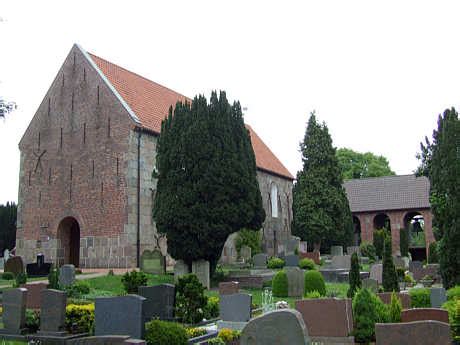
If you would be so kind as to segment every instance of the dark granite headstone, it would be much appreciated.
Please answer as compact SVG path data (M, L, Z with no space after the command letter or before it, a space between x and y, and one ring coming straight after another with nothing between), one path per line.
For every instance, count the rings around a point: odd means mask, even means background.
M142 271L153 274L165 274L166 270L166 262L165 258L159 250L149 251L151 250L145 250L142 254L140 263L140 267Z
M267 254L261 253L253 256L253 266L257 268L267 268L267 262L268 258Z
M61 334L65 333L65 318L66 312L67 296L66 292L52 289L46 289L41 292L41 298L40 321L40 333L45 334Z
M251 312L252 296L247 294L239 293L228 295L221 295L220 297L219 304L220 318L224 321L244 322L248 321L251 317Z
M41 292L46 289L48 284L44 283L28 283L30 284L25 284L21 285L21 288L26 288L28 292L27 295L27 303L26 305L28 309L40 309L41 305Z
M145 329L144 318L144 305L146 298L136 295L125 295L127 296L113 297L106 297L96 298L95 303L95 336L106 335L128 335L134 338L143 338Z
M428 321L418 321L403 323L375 323L376 344L381 345L446 345L450 345L452 341L449 324L437 321L430 320Z
M276 310L250 320L241 333L240 345L308 345L310 342L307 329L301 315L298 311L290 309L282 309L280 310Z
M5 263L4 268L4 272L10 272L14 274L15 276L19 274L24 272L24 266L22 258L19 256L11 256Z
M27 299L27 290L23 288L17 288L13 289L7 290L3 292L3 316L2 314L4 329L1 333L20 334L25 327L25 314Z
M151 320L153 318L158 318L162 320L169 320L174 318L175 292L175 286L171 284L163 284L155 286L143 286L139 287L138 291L140 296L146 298L144 305L144 317L146 322Z
M46 275L48 275L51 269L52 264L50 263L45 263L45 259L44 255L40 253L40 254L37 255L37 259L36 263L31 263L26 265L26 270L28 277L48 276Z
M298 255L291 254L293 255L286 255L284 259L285 261L285 266L288 267L298 267L299 263L299 259Z

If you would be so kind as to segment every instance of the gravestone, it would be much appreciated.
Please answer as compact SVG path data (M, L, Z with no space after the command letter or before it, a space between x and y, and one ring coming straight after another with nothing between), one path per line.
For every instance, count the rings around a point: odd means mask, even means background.
M406 269L409 267L407 266L406 268L406 264L408 265L408 261L406 262L406 261L403 257L399 256L394 256L393 259L394 264L396 268L402 268Z
M4 257L5 262L9 260L8 259L10 258L10 251L7 249L5 249L3 255L3 259Z
M201 260L197 260L199 261L193 261L192 264L192 273L196 275L201 284L207 289L211 288L210 287L210 268L209 261Z
M240 250L240 255L242 259L246 262L251 259L251 247L247 246L242 246Z
M300 258L307 258L311 259L316 263L314 264L320 265L321 263L320 252L318 251L315 251L311 252L301 252L300 254Z
M125 295L127 296L113 297L106 297L96 298L95 303L95 336L108 335L128 335L134 338L143 338L145 329L144 318L144 304L146 300L145 298L137 295Z
M367 278L362 280L362 288L366 288L370 290L375 293L378 291L378 281L374 279L370 278Z
M358 246L348 246L347 249L347 255L352 255L353 253L357 253L358 256L360 256L360 247Z
M306 241L300 241L299 244L299 253L304 253L308 252L308 246Z
M40 309L41 305L41 292L46 289L48 284L44 283L28 283L30 284L25 284L21 285L21 288L23 288L27 289L27 303L26 305L28 309Z
M174 281L177 283L179 277L190 273L188 267L188 266L185 262L181 260L177 260L174 267Z
M19 256L10 256L8 260L6 261L5 262L4 268L4 272L10 272L14 274L15 276L19 274L24 272L24 266L22 258Z
M219 295L226 295L239 293L239 283L236 281L233 281L229 282L220 282L219 285Z
M409 271L412 272L413 276L416 281L420 280L423 276L423 263L419 261L411 261L409 264Z
M67 296L66 292L52 289L46 289L41 291L40 327L40 334L53 335L61 335L65 334L65 316L66 312Z
M294 237L293 237L286 241L285 245L285 249L286 255L295 254L297 248L298 251L300 240L300 238Z
M349 255L344 255L340 256L333 256L331 262L331 267L335 269L343 269L350 270L351 266L351 256Z
M331 256L343 256L343 247L341 246L331 246L330 252L331 250Z
M144 314L145 322L149 321L153 318L158 318L162 320L170 320L174 318L175 292L175 286L171 284L162 284L155 286L142 286L138 288L139 295L145 298L144 307Z
M307 329L301 315L298 311L290 309L281 309L266 313L249 321L241 333L240 341L240 345L308 345L310 342Z
M442 345L450 345L452 341L449 324L437 321L430 320L428 321L417 321L405 323L375 323L376 344L381 345Z
M383 264L375 264L371 266L370 271L370 278L376 280L380 284L382 284L382 278L383 268Z
M261 253L253 256L253 266L256 268L267 268L267 262L268 258L267 254L263 253Z
M411 299L409 294L405 292L398 292L400 293L396 293L397 297L400 299L403 309L407 309L410 308L411 303ZM388 292L381 292L383 293L379 293L375 294L384 302L382 303L389 305L391 302L391 297L392 293Z
M228 295L221 295L219 301L219 309L220 317L223 321L240 322L246 322L250 320L251 316L251 312L252 296L248 294L240 293Z
M319 299L307 299L295 301L295 309L300 312L308 329L308 334L311 336L330 337L347 337L353 330L353 326L352 303L351 299L323 298Z
M286 255L284 259L286 268L287 267L298 267L299 263L299 259L298 255L290 254L292 255Z
M1 333L17 334L21 334L25 326L25 315L27 300L27 290L23 288L17 288L4 291L2 305L3 303L3 312L2 316L4 328Z
M72 285L75 281L75 266L71 264L67 264L62 266L61 266L59 270L59 285L64 288Z
M431 288L430 291L430 295L431 307L436 308L440 308L447 300L446 291L445 289L441 287L442 288Z
M37 259L36 263L31 263L26 265L26 270L28 277L48 276L46 275L48 275L51 269L52 264L50 263L45 263L45 259L43 253L42 255L41 253L37 255Z
M4 259L5 258L0 258L0 269L4 269L4 261L5 263Z
M288 283L288 297L302 297L304 293L304 282L305 280L303 271L298 267L287 267L283 270L286 272Z
M401 312L401 322L411 322L416 321L433 320L442 322L449 323L449 319L447 310L442 309L438 308L414 308L412 309L406 309Z
M149 251L151 250L145 250L142 254L140 262L140 269L146 273L157 274L162 275L166 273L166 262L165 258L159 250Z

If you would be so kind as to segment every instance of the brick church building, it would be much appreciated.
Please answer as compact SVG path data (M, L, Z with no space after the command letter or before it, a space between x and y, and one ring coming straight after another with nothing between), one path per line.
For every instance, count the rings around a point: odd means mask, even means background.
M167 248L165 239L158 237L152 217L152 207L156 185L152 173L155 163L156 144L162 121L171 105L189 98L85 51L79 45L74 45L61 67L20 142L20 167L16 251L27 262L33 262L38 253L43 253L46 260L60 265L70 263L80 267L136 267L144 250L160 248L165 255ZM267 215L262 231L265 251L272 255L277 244L290 238L292 187L293 176L289 172L251 128L247 125L256 157L257 174L264 207Z

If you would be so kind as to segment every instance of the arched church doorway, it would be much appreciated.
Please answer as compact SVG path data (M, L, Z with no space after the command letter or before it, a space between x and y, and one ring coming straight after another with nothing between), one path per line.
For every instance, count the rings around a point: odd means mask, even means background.
M408 212L404 218L404 225L407 230L409 234L409 250L411 254L413 260L422 261L426 259L426 253L425 228L424 219L422 215L418 212Z
M78 223L76 219L72 217L66 217L61 221L59 225L57 234L59 242L58 257L58 265L68 264L72 264L76 267L79 267L80 237L80 228Z

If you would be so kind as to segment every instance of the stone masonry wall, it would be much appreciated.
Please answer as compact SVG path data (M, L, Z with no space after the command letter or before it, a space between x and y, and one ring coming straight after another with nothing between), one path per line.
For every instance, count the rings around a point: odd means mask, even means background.
M19 145L21 154L18 207L17 254L23 256L26 262L35 261L36 253L43 252L46 260L62 264L62 248L57 231L62 218L73 217L78 222L80 229L80 267L123 267L135 265L132 241L125 229L128 219L127 180L125 174L128 169L128 138L135 123L78 47L74 46L69 54L34 116Z

